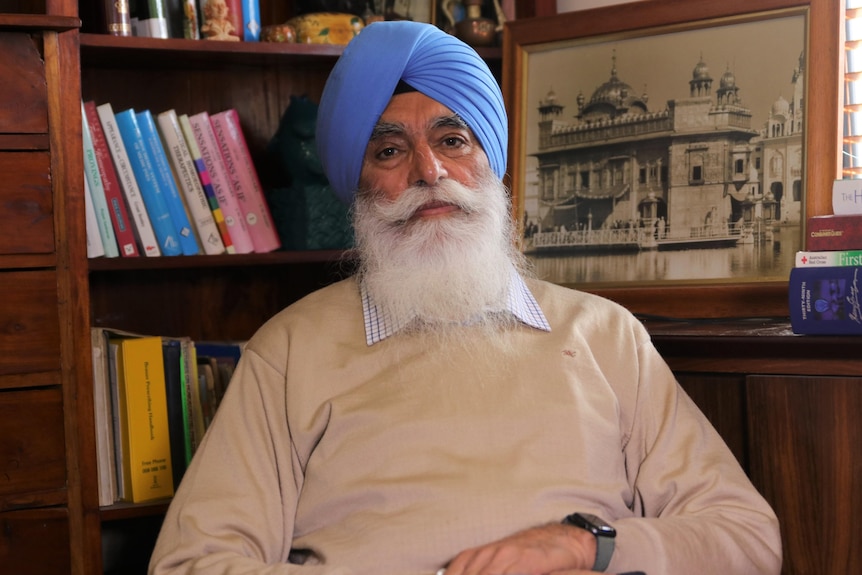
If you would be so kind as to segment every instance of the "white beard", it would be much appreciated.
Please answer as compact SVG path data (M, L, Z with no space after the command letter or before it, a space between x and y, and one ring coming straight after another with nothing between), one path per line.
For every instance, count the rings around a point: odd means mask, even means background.
M514 243L514 229L507 192L502 183L489 171L474 191L449 178L434 186L417 186L409 188L393 203L372 191L357 194L354 215L356 243L360 258L360 276L378 308L399 325L409 326L411 331L449 337L466 331L474 333L477 328L487 333L494 333L516 322L506 310L511 270L524 273L526 262ZM460 206L461 211L437 217L410 219L418 208L431 200L441 200Z

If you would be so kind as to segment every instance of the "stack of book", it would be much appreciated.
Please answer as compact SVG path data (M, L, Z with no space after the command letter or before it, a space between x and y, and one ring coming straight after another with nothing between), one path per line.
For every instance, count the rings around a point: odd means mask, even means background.
M794 267L791 271L789 285L789 305L791 325L793 333L831 335L862 334L862 233L862 180L836 180L833 187L832 215L812 216L807 218L806 239L806 250L797 252Z
M281 245L266 198L244 137L236 109L228 109L211 115L206 111L191 115L178 115L174 109L155 114L148 110L126 109L115 113L110 103L97 104L93 101L82 102L84 161L86 196L88 255L92 257L120 257L264 253L278 249Z
M110 505L117 502L143 502L172 496L215 413L240 357L244 342L197 342L187 337L150 336L105 328L91 328L91 335L100 505Z

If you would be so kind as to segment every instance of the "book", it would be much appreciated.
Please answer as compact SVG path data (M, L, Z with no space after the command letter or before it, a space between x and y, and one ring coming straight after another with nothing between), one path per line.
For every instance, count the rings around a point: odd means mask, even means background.
M148 109L135 113L139 128L151 160L158 186L162 192L170 214L170 218L174 225L180 246L183 255L198 255L201 251L195 232L189 219L184 199L180 193L152 113Z
M173 486L178 487L188 464L186 447L188 436L189 415L186 391L186 382L187 374L183 357L183 348L180 339L163 337L162 343L165 377L167 416L169 435Z
M189 116L189 121L195 141L207 170L220 207L224 217L234 249L239 254L250 253L254 251L253 245L239 200L233 193L228 174L207 111Z
M834 251L862 249L862 214L856 215L834 215L811 216L807 218L806 238L805 247L807 251Z
M179 123L197 171L201 185L205 193L227 253L231 254L236 253L223 212L219 204L213 184L195 137L188 115L184 114L179 116Z
M242 36L243 41L250 42L255 42L260 41L261 27L259 0L242 0L243 31Z
M137 181L130 162L130 158L115 118L111 103L105 103L95 106L98 114L118 177L143 254L148 257L161 256L161 251Z
M156 179L154 166L136 118L135 110L130 108L116 113L115 117L117 125L127 152L131 168L162 255L173 256L182 254L177 230L171 218L164 192Z
M204 252L209 255L217 255L225 252L225 247L213 211L199 178L191 152L186 142L175 110L171 109L157 114L157 123L177 181L184 197L199 240ZM216 202L216 210L221 214Z
M165 39L170 38L168 19L168 12L165 0L137 0L135 4L137 12L136 27L136 35L141 37L160 38Z
M827 267L798 267L791 269L788 292L791 328L794 333L800 334L840 335L849 334L862 334L862 301L860 295L862 276L862 266L831 266Z
M842 215L862 214L862 180L856 179L838 179L833 182L832 195L832 204L833 214Z
M215 136L219 144L224 163L234 194L238 198L252 242L255 253L265 253L277 250L281 244L267 201L242 130L238 113L235 109L231 108L211 115L211 122Z
M102 328L90 328L93 371L93 392L97 455L99 506L113 505L117 500L117 481L114 434L114 420L111 396L111 379L110 375L108 341L106 331Z
M87 250L87 258L95 258L105 256L105 250L99 228L95 211L91 197L91 193L86 177L84 183L85 190L84 194L85 204L85 215Z
M185 33L185 4L186 0L164 0L164 4L166 17L168 36L170 38L186 38Z
M120 256L125 257L139 257L140 255L134 230L128 212L125 197L111 155L105 134L97 111L97 107L94 101L85 101L84 106L84 112L94 149L95 158L107 204Z
M200 14L198 8L198 4L196 0L181 0L182 4L183 16L182 21L184 38L187 39L197 40L201 39L200 32Z
M103 250L103 256L111 258L119 256L119 252L110 212L101 177L87 117L82 103L82 129L83 159L85 175L85 186L88 192L85 196L90 198L94 217Z
M111 344L115 346L121 444L123 456L122 467L122 479L124 486L123 500L134 503L172 496L174 492L172 470L162 338L157 336L133 336L121 337L111 335Z
M862 250L841 250L837 251L797 251L795 258L795 267L801 267L855 266L862 266Z
M129 0L100 0L103 7L103 16L105 23L105 32L110 35L117 36L132 36L132 30L130 12L130 4Z

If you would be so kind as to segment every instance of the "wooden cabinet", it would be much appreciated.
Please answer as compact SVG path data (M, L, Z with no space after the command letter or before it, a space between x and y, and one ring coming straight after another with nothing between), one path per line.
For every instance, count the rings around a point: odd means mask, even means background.
M69 573L85 575L95 556L91 533L98 530L97 517L91 513L96 502L86 484L96 465L92 445L92 404L87 333L89 317L83 214L79 101L78 21L72 4L57 0L39 14L26 12L27 3L20 3L22 14L0 14L0 171L0 351L0 565L3 572L19 574Z
M792 335L787 324L766 322L732 324L666 324L650 326L657 347L671 365L684 388L701 407L731 447L756 486L775 509L781 523L785 574L862 573L862 553L855 527L862 512L862 426L857 418L862 411L862 360L856 352L858 337L806 337Z

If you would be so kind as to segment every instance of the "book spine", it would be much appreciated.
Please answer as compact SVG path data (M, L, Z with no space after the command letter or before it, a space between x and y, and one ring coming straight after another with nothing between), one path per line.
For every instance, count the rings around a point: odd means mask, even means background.
M148 109L135 114L145 144L152 160L156 180L163 193L173 223L175 228L183 255L197 255L201 251L186 209L185 203L179 191L159 133L152 114Z
M238 112L233 108L212 115L211 122L222 151L229 174L244 214L255 252L262 253L274 251L282 246L261 184L243 133Z
M188 116L184 114L179 117L180 126L191 155L202 186L227 253L232 254L236 252L224 215L220 205L207 168L200 151Z
M788 289L790 318L792 331L797 334L837 335L854 334L862 334L862 302L859 295L862 288L862 267L858 266L828 267L796 267L791 269Z
M795 258L795 267L829 267L852 266L862 266L862 250L844 250L842 251L797 251Z
M215 220L214 215L202 186L190 151L185 141L176 112L173 109L157 114L158 126L166 147L167 152L183 194L200 241L204 251L207 255L217 255L225 252L225 247Z
M121 380L121 409L124 409L127 444L128 448L125 452L125 464L126 500L134 503L172 496L174 492L173 485L163 354L161 337L138 337L123 339L120 343L119 366L123 373Z
M857 215L862 214L862 180L854 179L842 179L833 181L832 196L832 202L833 214L840 215Z
M94 417L96 426L99 506L112 505L117 499L116 467L112 408L111 403L111 385L107 339L103 328L91 328L91 349L93 366L94 394Z
M134 231L127 210L126 202L101 123L94 101L86 101L84 107L87 123L94 148L95 157L103 189L109 209L112 224L120 255L124 257L139 257L140 253Z
M97 110L114 163L125 198L132 216L136 232L144 255L148 257L154 257L162 255L148 214L130 163L130 159L125 146L110 103L98 105Z
M110 35L127 37L132 35L132 29L130 13L130 5L129 0L101 0L104 10L105 28L105 32Z
M143 138L133 109L127 109L115 114L116 122L127 152L134 177L157 239L162 255L173 256L182 254L175 226L171 218L163 192L156 180L153 165Z
M89 191L93 211L105 257L113 258L119 256L119 251L112 224L110 212L100 174L90 130L82 101L82 129L83 157L85 173L85 184Z
M256 42L260 41L261 26L259 0L242 0L243 29L243 41L250 42Z
M185 39L197 40L201 39L200 32L200 18L197 1L195 0L181 0L183 12L183 33Z
M139 10L138 17L138 35L141 36L166 39L170 37L169 31L167 9L164 0L138 0L137 5Z
M98 258L106 255L104 246L91 196L92 196L88 181L85 176L84 182L85 192L85 212L86 224L87 258Z
M184 422L184 407L185 401L184 374L181 343L178 339L163 338L162 346L165 376L167 416L169 431L170 449L173 485L178 487L186 469L186 455L185 444L186 428Z
M277 250L281 245L262 187L242 130L238 114L233 108L211 115L213 130L221 150L227 172L235 195L238 199L251 237L255 253L265 253Z
M212 182L219 205L222 210L236 253L242 254L254 252L253 244L238 198L234 195L228 174L207 112L202 112L188 117L190 122L195 140Z
M805 246L807 251L827 251L862 250L862 215L836 215L830 216L813 216L808 218L806 231L807 235Z

